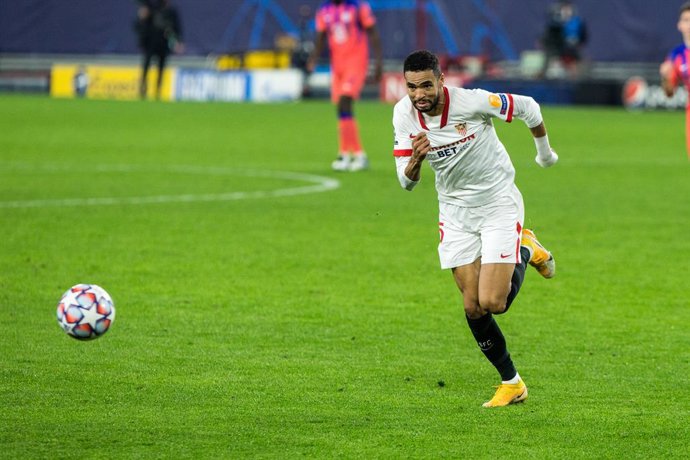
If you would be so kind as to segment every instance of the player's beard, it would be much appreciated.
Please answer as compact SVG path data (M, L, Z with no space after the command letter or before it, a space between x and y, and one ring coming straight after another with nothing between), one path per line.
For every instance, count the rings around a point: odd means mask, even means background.
M429 101L430 103L428 107L423 109L418 107L417 105L419 101L419 100L414 102L414 105L417 110L424 113L432 112L438 105L440 98L440 89L432 100L430 100L426 97L422 98L422 100Z

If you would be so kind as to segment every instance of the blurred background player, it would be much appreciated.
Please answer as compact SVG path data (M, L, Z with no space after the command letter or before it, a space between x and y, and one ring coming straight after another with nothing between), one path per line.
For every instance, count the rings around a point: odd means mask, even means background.
M365 82L368 71L369 55L369 40L373 49L375 61L375 79L379 81L382 71L382 54L379 35L376 26L376 20L367 1L351 0L327 0L317 10L315 20L317 34L314 49L307 66L310 71L314 70L316 62L323 50L327 36L330 51L331 71L332 78L331 97L332 101L337 104L338 119L339 149L338 157L332 164L332 168L337 171L356 171L368 168L368 160L360 142L358 128L354 114L354 100L358 99Z
M296 45L292 52L291 61L292 66L302 71L305 83L310 72L308 66L310 58L314 50L313 36L310 23L313 16L311 5L304 4L299 7L299 14L298 33ZM304 83L302 96L307 98L310 94L310 88Z
M575 7L571 1L564 0L552 4L549 9L549 16L544 34L542 38L542 44L544 49L545 57L541 73L542 77L547 76L550 64L557 60L572 76L577 76L579 72L579 65L582 59L582 49L586 43L588 37L586 24L584 20L577 12Z
M667 96L670 97L674 95L677 86L683 83L690 94L690 68L688 63L690 60L690 2L686 2L681 6L677 26L678 31L682 34L683 43L672 50L660 67L660 73L662 86ZM686 148L688 157L690 160L690 97L686 106Z
M171 51L178 53L183 52L184 48L181 37L182 33L179 15L176 8L172 6L169 0L138 0L139 4L135 26L139 44L143 54L142 71L140 86L140 96L143 100L147 94L147 77L152 58L156 57L158 62L158 70L156 92L156 98L160 99L162 80L167 58Z

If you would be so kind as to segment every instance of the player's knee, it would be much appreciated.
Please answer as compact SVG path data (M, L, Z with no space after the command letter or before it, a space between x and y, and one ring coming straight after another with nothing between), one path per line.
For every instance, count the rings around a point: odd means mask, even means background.
M482 310L494 314L499 314L505 312L506 308L506 299L507 298L495 295L491 295L480 299L479 305Z
M478 302L473 302L469 303L465 302L464 307L464 311L466 316L472 319L476 319L484 316L487 312L482 309Z
M338 102L338 111L340 115L346 114L351 117L353 114L353 109L352 98L347 96L341 96Z

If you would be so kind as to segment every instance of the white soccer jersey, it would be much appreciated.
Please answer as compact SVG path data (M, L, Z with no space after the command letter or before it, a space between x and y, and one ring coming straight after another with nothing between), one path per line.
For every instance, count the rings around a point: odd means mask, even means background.
M465 207L481 206L506 193L514 184L515 171L505 148L498 138L491 118L498 118L510 123L514 117L524 120L529 128L538 126L542 121L539 105L530 97L500 93L496 94L478 89L471 90L453 87L443 87L446 102L442 115L430 117L418 111L407 96L395 104L393 120L395 138L394 153L399 178L403 187L410 189L416 185L403 175L412 153L412 139L420 132L425 131L432 148L426 157L435 174L439 201Z

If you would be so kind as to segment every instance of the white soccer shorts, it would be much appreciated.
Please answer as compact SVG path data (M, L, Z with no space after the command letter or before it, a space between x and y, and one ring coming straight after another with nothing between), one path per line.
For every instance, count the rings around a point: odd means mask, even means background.
M460 207L446 203L439 203L439 219L440 241L438 248L441 268L447 269L469 264L481 256L481 263L521 263L520 250L521 235L524 219L524 206L522 196L516 186L505 195L488 205L476 207Z

